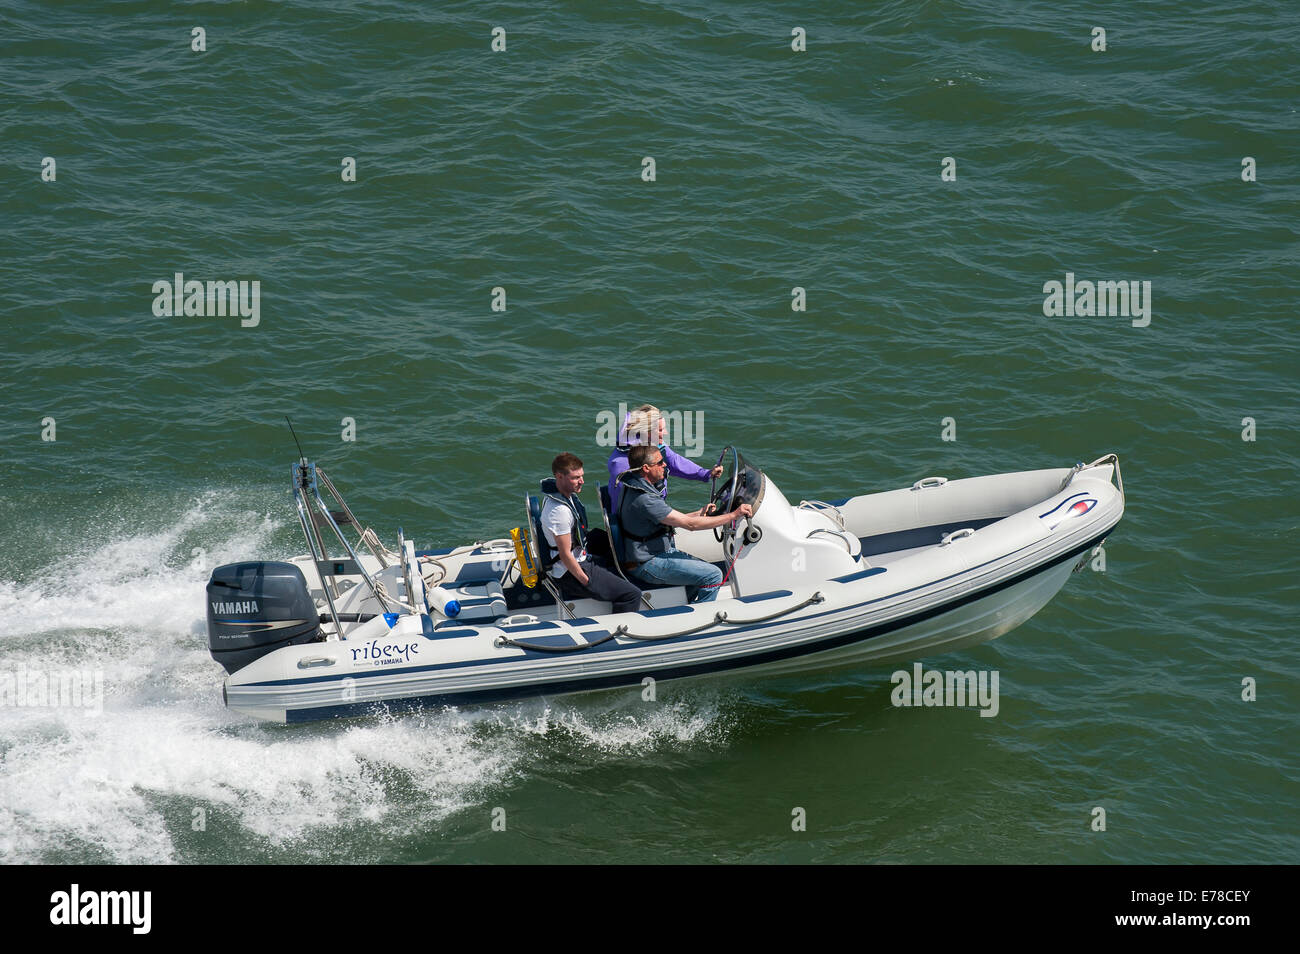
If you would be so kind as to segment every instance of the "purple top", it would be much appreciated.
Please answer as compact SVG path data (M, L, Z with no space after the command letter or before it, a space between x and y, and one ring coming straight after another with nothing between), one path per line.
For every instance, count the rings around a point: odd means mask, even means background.
M668 464L667 474L693 480L706 481L710 480L711 468L705 468L678 454L666 445L659 445L664 457ZM615 447L608 460L608 467L610 480L609 487L612 508L611 519L617 514L621 487L615 478L628 469L628 448ZM663 496L667 496L668 486L665 480Z

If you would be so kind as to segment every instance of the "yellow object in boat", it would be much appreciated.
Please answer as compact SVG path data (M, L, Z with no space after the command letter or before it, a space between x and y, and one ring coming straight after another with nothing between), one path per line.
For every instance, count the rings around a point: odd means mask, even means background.
M517 564L520 570L521 578L527 588L535 588L538 581L538 571L531 554L531 547L529 541L530 535L527 528L512 528L510 533L515 549Z

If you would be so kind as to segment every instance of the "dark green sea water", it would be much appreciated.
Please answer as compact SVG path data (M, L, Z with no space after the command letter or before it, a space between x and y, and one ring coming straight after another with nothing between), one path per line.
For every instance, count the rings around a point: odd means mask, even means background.
M1223 863L1300 861L1297 664L1297 272L1300 267L1300 9L1294 3L1042 2L421 4L392 2L154 3L138 1L0 7L0 522L0 672L81 667L104 673L104 714L0 706L0 862L730 861ZM307 727L266 726L226 712L204 638L203 587L214 564L302 551L286 488L294 450L282 417L392 547L399 524L424 547L501 536L519 521L519 500L560 449L576 451L599 477L598 414L645 401L703 417L705 460L735 442L795 500L892 489L935 473L954 478L1121 456L1129 510L1107 544L1105 572L1080 572L1036 618L996 642L925 664L1000 672L1001 711L893 708L888 670L661 684L656 704L624 691ZM155 316L153 284L179 273L193 279L260 281L260 318ZM1045 317L1043 284L1077 279L1151 282L1149 326L1121 317ZM703 491L685 482L673 492L682 507Z

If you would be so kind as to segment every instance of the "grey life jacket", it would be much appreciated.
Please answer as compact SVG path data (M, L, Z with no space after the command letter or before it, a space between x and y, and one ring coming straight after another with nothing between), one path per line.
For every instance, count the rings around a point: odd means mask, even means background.
M630 500L634 500L641 494L660 493L660 489L655 487L642 477L627 479L630 472L624 472L619 478L621 487L618 512L615 516L620 532L625 539L635 541L643 545L641 549L650 552L644 545L667 536L670 546L674 529L661 523L649 534L641 535L629 530L624 518L624 511ZM637 562L630 552L635 548L624 543L624 550L628 555L624 558Z

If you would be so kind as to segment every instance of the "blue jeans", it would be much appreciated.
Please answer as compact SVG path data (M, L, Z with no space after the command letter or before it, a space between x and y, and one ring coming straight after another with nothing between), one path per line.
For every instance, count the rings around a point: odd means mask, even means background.
M645 583L660 585L686 585L689 603L704 602L716 600L723 573L712 564L677 549L671 549L641 564L629 572L630 576Z

